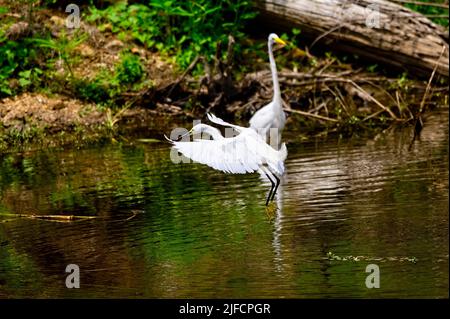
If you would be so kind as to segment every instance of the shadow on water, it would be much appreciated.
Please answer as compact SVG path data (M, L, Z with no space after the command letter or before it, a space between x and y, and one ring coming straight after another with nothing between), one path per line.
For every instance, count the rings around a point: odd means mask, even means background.
M436 114L429 119L419 139L409 147L412 135L411 128L389 130L373 139L332 140L302 143L290 138L288 148L287 170L276 198L278 209L276 216L270 221L264 212L264 203L269 184L257 175L226 175L199 164L172 164L168 145L160 143L120 145L65 151L47 150L22 154L9 154L0 158L0 215L0 297L262 297L448 297L448 113ZM15 214L79 215L98 216L96 219L66 222L10 217ZM81 289L65 288L65 269L68 264L79 264ZM365 284L367 264L378 264L381 273L379 289L367 289Z

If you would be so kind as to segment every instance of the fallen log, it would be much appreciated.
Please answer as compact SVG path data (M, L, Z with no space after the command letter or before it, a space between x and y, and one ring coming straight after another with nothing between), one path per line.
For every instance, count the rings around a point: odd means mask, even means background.
M407 70L414 74L425 76L429 76L437 64L436 72L447 77L449 73L448 32L444 28L433 23L429 19L398 4L384 0L257 0L255 4L260 13L261 19L285 30L300 28L304 37L313 39L310 48L318 43L332 46L333 50L348 52L388 65ZM439 59L443 47L447 49Z

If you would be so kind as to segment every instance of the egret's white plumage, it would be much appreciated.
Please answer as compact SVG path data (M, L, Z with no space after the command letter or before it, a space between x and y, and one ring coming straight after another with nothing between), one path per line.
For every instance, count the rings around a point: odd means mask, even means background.
M213 168L227 173L238 174L252 173L258 170L262 165L266 166L274 173L280 176L284 173L284 161L287 155L286 147L284 143L279 151L273 149L252 129L235 126L241 129L240 134L234 137L223 137L217 129L205 124L198 124L191 129L194 134L203 132L207 133L213 138L212 140L198 139L191 142L178 142L172 141L174 148L187 157L196 162L207 165Z
M229 123L217 117L213 114L212 113L208 113L207 116L209 120L213 123L223 126L227 126L232 128L239 132L241 132L247 128Z
M273 44L275 43L286 44L275 34L273 33L268 36L268 51L273 84L273 98L271 102L257 111L250 120L250 127L254 129L268 142L268 140L271 128L278 129L278 134L277 139L281 142L281 134L286 122L286 117L282 107L282 101L278 78L278 75L275 60L273 54Z
M273 189L276 189L279 183L279 176L283 175L284 171L284 161L287 156L287 150L284 142L278 151L269 146L261 136L253 129L239 126L226 122L211 114L207 114L210 121L217 124L234 128L239 134L233 137L223 137L219 130L209 125L203 124L197 124L191 129L191 133L197 134L203 132L209 134L213 140L197 139L191 142L171 141L173 147L185 156L196 162L207 165L215 169L226 173L241 174L252 173L257 171L261 171L268 175L267 170L274 176L278 183L276 186L271 178L272 186L266 205L268 202Z

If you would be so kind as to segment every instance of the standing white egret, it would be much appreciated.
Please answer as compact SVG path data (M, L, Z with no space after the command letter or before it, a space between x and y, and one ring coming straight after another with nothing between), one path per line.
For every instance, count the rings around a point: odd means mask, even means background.
M284 161L287 155L287 150L284 142L278 151L269 146L259 134L255 130L235 125L228 123L213 115L208 114L208 118L214 123L224 126L228 126L234 128L239 134L234 137L224 137L217 128L204 124L196 124L189 132L189 134L193 133L198 134L204 132L208 134L213 138L212 140L196 139L192 142L174 141L168 139L174 146L174 148L193 161L201 163L226 173L241 174L252 173L258 171L262 172L267 176L271 183L271 188L266 201L266 206L273 200L280 182L280 178L284 172Z
M256 130L266 141L270 141L270 128L277 129L277 144L271 144L278 146L281 139L281 134L286 122L286 117L282 107L282 101L276 64L273 54L273 46L275 42L283 45L287 44L274 33L271 33L268 38L268 51L273 84L273 98L271 102L257 111L250 120L250 127Z

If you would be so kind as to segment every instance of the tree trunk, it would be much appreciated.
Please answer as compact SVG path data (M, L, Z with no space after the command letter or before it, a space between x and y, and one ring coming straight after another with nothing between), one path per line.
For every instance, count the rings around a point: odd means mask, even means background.
M314 43L332 45L334 49L357 54L363 57L385 64L405 69L417 74L429 76L437 63L437 73L448 77L449 69L448 34L441 26L436 25L422 15L411 11L395 3L383 0L257 0L256 5L261 13L261 18L288 31L295 27L300 28L303 36L314 38Z

